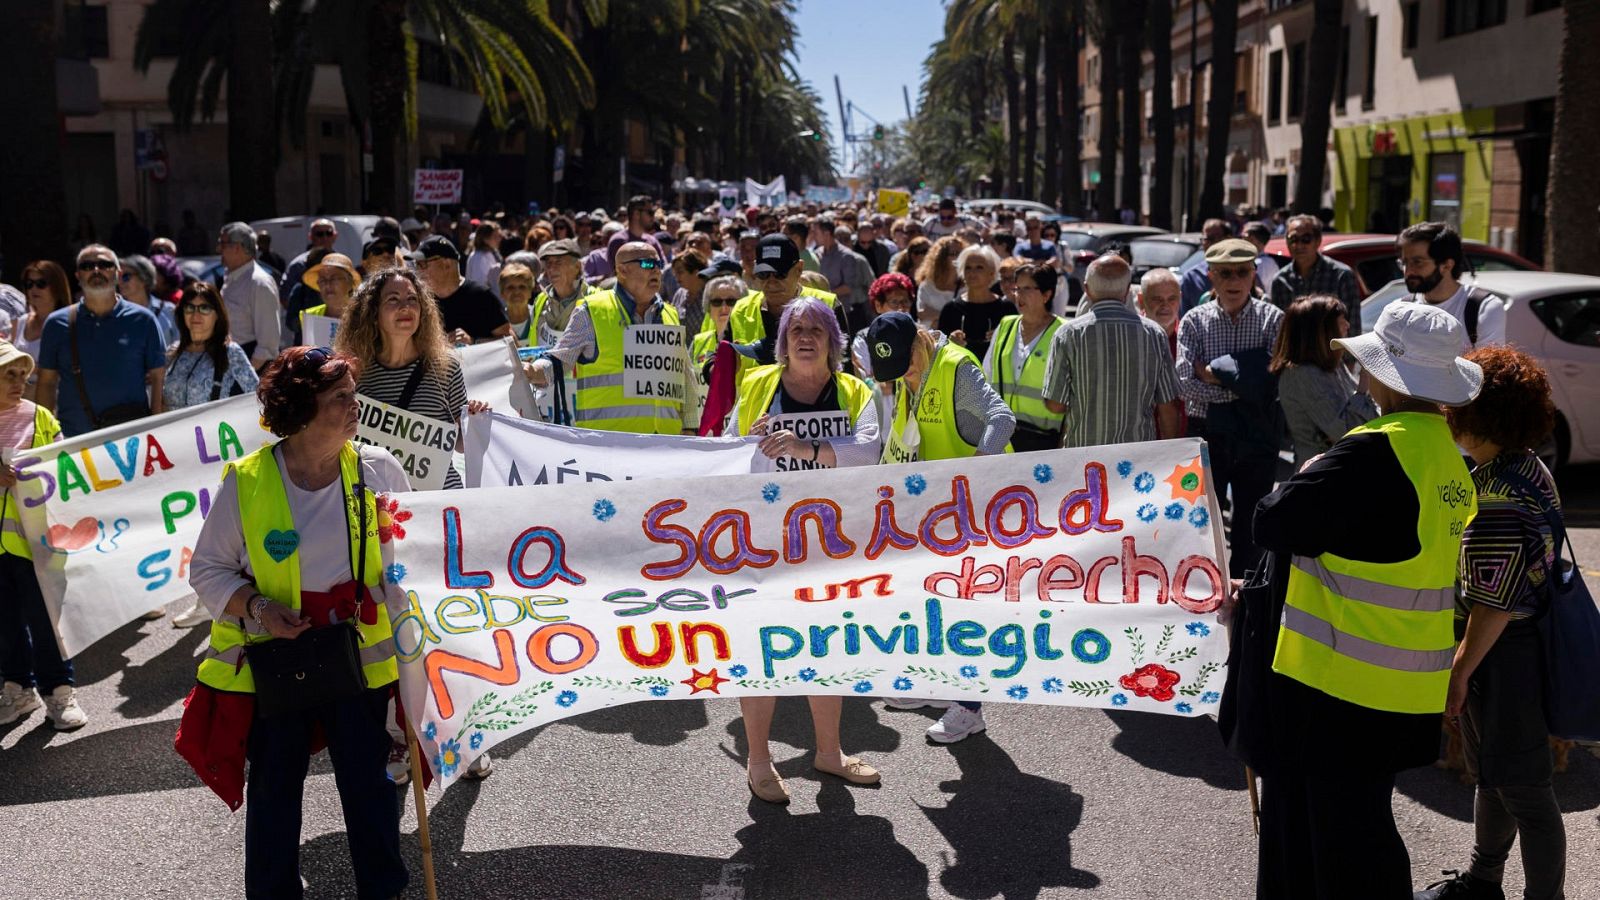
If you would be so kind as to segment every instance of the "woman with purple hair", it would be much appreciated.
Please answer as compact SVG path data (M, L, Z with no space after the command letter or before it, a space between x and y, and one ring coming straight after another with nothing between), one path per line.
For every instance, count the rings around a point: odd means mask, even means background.
M879 418L871 387L840 369L846 343L833 310L820 300L801 296L789 304L783 312L776 335L776 364L752 369L742 378L736 410L737 434L764 436L758 447L771 471L780 472L875 464L879 457ZM752 794L771 803L788 803L789 793L773 764L768 740L776 703L776 697L747 697L740 700L748 746L747 777ZM843 754L839 735L842 698L835 696L809 697L816 742L815 768L855 784L877 784L879 772L858 758Z

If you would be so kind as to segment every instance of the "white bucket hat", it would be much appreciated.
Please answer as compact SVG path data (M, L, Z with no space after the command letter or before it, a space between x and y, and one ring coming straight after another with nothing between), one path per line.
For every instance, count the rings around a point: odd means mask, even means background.
M1464 406L1476 397L1482 385L1482 371L1479 365L1461 358L1458 354L1467 343L1464 326L1448 312L1426 303L1394 302L1385 307L1372 331L1353 338L1334 339L1331 343L1351 353L1369 374L1390 388L1407 396L1448 406Z

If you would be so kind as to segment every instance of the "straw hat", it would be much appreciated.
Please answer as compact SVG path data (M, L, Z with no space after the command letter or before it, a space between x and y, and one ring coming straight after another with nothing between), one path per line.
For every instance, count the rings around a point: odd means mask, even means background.
M352 290L362 282L361 272L347 256L337 253L330 253L317 265L307 268L302 277L302 281L307 287L320 292L319 276L324 269L331 268L338 269L347 273L352 278Z
M19 360L25 360L27 364L26 368L29 375L34 368L34 361L31 355L8 341L0 340L0 370Z

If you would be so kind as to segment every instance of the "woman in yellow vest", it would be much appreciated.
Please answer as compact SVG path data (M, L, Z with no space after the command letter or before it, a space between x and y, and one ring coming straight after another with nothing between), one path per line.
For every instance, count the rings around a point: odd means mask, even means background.
M302 277L302 282L306 287L319 292L323 303L304 309L301 314L302 334L306 317L314 315L340 319L349 306L356 288L362 281L362 273L347 256L331 252L319 263L306 269Z
M530 303L534 295L535 277L534 272L521 262L507 261L500 270L498 283L501 299L505 306L508 321L511 326L511 334L519 346L528 346L533 324L533 318Z
M400 894L409 880L399 850L399 811L393 782L385 769L392 743L385 725L398 674L390 615L405 609L405 598L385 589L385 529L378 497L408 490L407 477L390 453L352 443L357 429L356 358L321 348L292 347L267 366L259 388L263 424L281 439L230 464L195 546L189 582L214 619L195 691L188 702L181 731L203 726L190 717L205 709L253 710L256 685L247 648L353 619L359 638L359 662L367 689L360 694L266 717L247 715L246 759L245 883L248 897L300 896L299 857L302 794L314 735L327 742L346 822L359 896L390 897ZM204 779L215 765L185 754Z
M878 454L877 408L868 385L841 371L845 340L832 310L820 300L801 297L788 304L778 325L776 349L778 364L752 368L742 379L737 407L737 434L765 436L758 447L773 471L790 471L874 464ZM785 804L789 792L774 767L768 740L777 698L773 697L744 697L740 701L748 747L747 774L750 790L763 801ZM859 759L842 753L839 730L842 700L838 695L809 697L816 739L815 768L855 784L878 784L879 772Z
M892 389L894 416L884 442L883 463L894 463L960 458L1009 452L1017 417L984 377L974 355L942 335L937 336L923 328L908 313L892 312L881 315L868 327L867 344L871 355L874 376L887 391ZM891 709L945 708L943 717L926 731L928 738L940 743L953 743L987 728L979 703L904 698L885 701Z
M1015 296L1019 314L1002 318L996 327L983 366L985 375L1016 415L1017 427L1011 438L1012 447L1019 452L1061 448L1064 415L1048 410L1042 393L1052 337L1064 320L1050 312L1058 275L1053 268L1026 262L1015 270Z
M1412 897L1411 864L1390 807L1397 772L1435 761L1455 646L1453 622L1462 533L1476 513L1476 491L1439 407L1464 405L1477 395L1483 378L1480 366L1457 357L1465 342L1464 327L1445 310L1422 303L1393 303L1367 335L1332 340L1365 368L1380 417L1355 428L1251 509L1235 508L1234 516L1253 515L1257 542L1271 555L1241 593L1218 723L1229 746L1263 779L1257 895L1263 898ZM1220 698L1204 693L1194 702L1201 707Z
M720 344L729 339L729 325L733 308L747 292L746 283L736 274L723 274L712 277L702 288L700 300L706 311L705 321L712 324L711 330L699 331L692 340L690 356L691 364L700 386L698 409L703 423L705 409L712 394L714 364ZM722 428L734 401L733 391L724 384L719 393L718 405L713 413L716 428ZM737 366L737 359L731 352L726 358ZM727 384L737 384L736 373ZM711 434L721 434L721 430L713 430Z
M87 717L76 700L72 662L61 658L53 626L33 566L31 548L22 527L17 469L0 461L0 671L4 681L0 691L0 725L10 725L43 705L55 730L73 730L87 724ZM20 450L47 445L61 439L59 424L50 410L23 398L35 365L31 356L9 342L0 340L0 448Z

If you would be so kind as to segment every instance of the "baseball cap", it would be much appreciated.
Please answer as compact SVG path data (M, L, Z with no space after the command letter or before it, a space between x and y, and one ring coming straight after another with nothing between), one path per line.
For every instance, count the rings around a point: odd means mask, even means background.
M537 257L542 260L558 256L568 255L577 258L581 258L582 254L575 239L568 238L549 241L542 245L537 252Z
M428 227L425 224L413 217L408 217L400 222L400 230L407 233L424 230Z
M773 275L786 276L801 259L798 249L790 238L782 234L772 234L761 239L758 245L756 260L753 271L757 275Z
M1449 406L1461 406L1475 398L1482 387L1483 374L1480 365L1460 357L1460 353L1467 345L1465 327L1453 315L1431 304L1401 301L1385 306L1373 330L1353 338L1337 338L1330 343L1349 352L1370 375L1390 388L1407 396Z
M461 258L459 252L453 243L443 235L434 235L421 242L417 249L418 260L425 260L444 258L459 262Z
M938 204L938 209L942 210L947 209L953 210L956 209L956 204L954 198L950 197L942 197Z
M732 274L740 274L742 270L741 264L735 260L727 258L723 258L715 261L701 270L697 273L700 278L707 280L723 275Z
M918 329L916 320L904 312L894 311L880 315L872 321L867 330L866 341L870 357L873 378L880 382L892 382L903 376L910 367Z
M1258 254L1256 246L1247 240L1236 238L1230 238L1216 242L1206 250L1204 257L1207 264L1233 264L1254 262Z
M760 232L755 229L742 229L738 235L738 240L756 240L761 238Z

